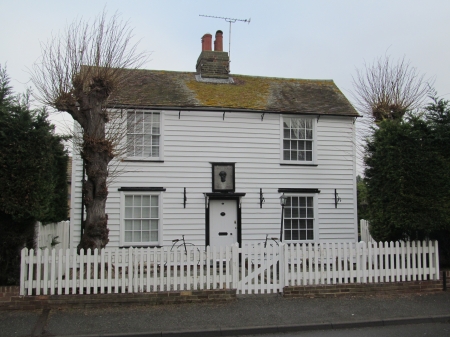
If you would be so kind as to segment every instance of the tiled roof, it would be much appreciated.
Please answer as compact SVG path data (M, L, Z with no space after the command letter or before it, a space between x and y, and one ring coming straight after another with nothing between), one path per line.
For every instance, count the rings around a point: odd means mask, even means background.
M224 84L199 82L195 78L195 73L191 72L157 71L151 70L124 70L133 72L128 83L111 99L112 105L126 107L170 108L184 110L204 109L230 111L237 110L269 112L355 116L359 115L332 80L312 80L277 78L237 75L230 75L235 83Z

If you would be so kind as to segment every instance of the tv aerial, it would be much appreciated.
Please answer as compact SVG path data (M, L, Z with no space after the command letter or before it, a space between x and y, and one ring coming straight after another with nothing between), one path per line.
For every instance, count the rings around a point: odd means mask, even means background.
M247 19L241 19L222 17L206 15L202 15L200 14L199 16L212 18L223 19L227 22L229 23L229 62L231 62L231 24L236 22L238 21L242 22L246 22L249 24L250 24L251 18Z

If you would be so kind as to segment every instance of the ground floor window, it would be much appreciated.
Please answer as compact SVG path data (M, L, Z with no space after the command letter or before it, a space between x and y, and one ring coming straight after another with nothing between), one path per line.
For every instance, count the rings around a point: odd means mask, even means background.
M122 230L122 239L124 245L157 245L159 241L160 227L160 195L147 193L146 194L136 193L125 193L122 198L123 203Z
M284 240L291 241L314 240L314 196L287 196L284 208Z

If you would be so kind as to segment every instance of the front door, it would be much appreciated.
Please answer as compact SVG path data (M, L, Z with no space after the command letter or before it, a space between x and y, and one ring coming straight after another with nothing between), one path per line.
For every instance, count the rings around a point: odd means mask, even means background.
M210 246L228 246L238 242L238 219L237 212L238 200L210 200L209 211L209 220Z

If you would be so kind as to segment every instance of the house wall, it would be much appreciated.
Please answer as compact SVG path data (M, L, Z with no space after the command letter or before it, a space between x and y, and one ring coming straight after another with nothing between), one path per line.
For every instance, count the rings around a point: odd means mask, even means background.
M201 246L205 243L205 201L203 193L212 191L211 162L235 162L235 191L247 193L241 200L242 222L242 242L262 242L266 235L279 237L281 217L278 188L313 188L322 191L316 195L315 241L357 241L355 134L354 118L323 116L316 122L315 136L316 166L291 166L281 165L280 147L281 119L280 114L265 114L262 121L260 113L226 113L224 121L222 112L182 111L180 119L178 111L164 111L163 116L163 130L164 162L121 162L119 175L110 183L107 205L110 246L120 246L120 187L163 187L167 190L163 193L163 245L171 245L171 240L180 238L183 233L188 241ZM72 243L76 246L80 238L81 179L82 175L81 162L78 156L74 155L72 183L75 187L73 192L71 220L72 224ZM260 188L262 187L265 201L261 210L259 199ZM334 189L342 200L335 209ZM183 207L183 188L187 189L187 206Z

